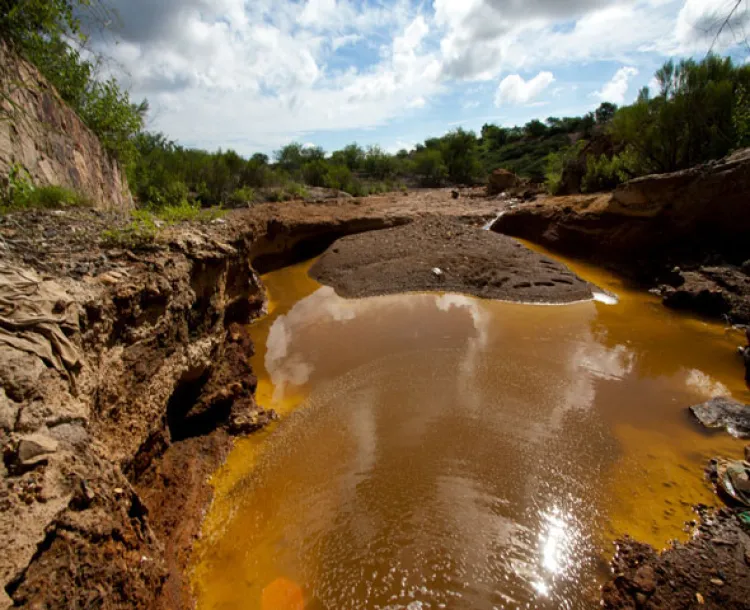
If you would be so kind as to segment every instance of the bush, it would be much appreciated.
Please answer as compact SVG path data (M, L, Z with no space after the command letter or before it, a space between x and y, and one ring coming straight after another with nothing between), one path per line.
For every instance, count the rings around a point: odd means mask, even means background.
M170 224L184 221L207 222L220 216L224 213L220 207L202 208L198 205L189 203L185 201L179 205L173 206L167 206L153 211L154 216Z
M0 198L0 211L5 212L28 209L40 208L49 209L59 209L69 207L82 207L91 205L90 201L84 196L68 188L61 186L54 186L34 187L26 170L21 165L15 165L11 169L5 191Z
M554 152L548 154L546 161L545 178L545 184L548 192L553 195L556 195L560 193L562 185L562 176L564 168L564 155L560 152Z
M626 169L625 159L619 155L615 155L609 159L606 155L602 155L597 158L593 156L587 157L587 169L582 181L581 191L585 193L595 192L614 189L617 186L628 179L628 173Z
M328 188L344 191L350 193L353 183L353 176L351 171L347 165L341 165L335 164L329 166L325 186Z
M90 206L90 202L87 198L72 190L65 187L58 186L36 187L31 193L28 199L28 207L33 207L53 209L68 207L81 207Z
M305 199L309 197L309 193L303 185L294 182L287 185L284 190L293 198L298 199Z
M229 196L229 205L233 207L241 207L246 206L255 201L255 190L249 187L244 187L237 189Z
M423 186L434 187L441 186L443 182L447 177L447 170L441 152L435 149L424 148L415 154L414 159L414 170L420 181Z
M152 214L142 210L133 212L133 218L130 224L123 228L106 230L102 233L102 242L103 246L135 249L149 247L154 243L159 230Z

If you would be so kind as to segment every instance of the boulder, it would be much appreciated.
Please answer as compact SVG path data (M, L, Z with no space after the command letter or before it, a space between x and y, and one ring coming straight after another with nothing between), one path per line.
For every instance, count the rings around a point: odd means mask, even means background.
M709 401L698 405L691 406L690 411L703 425L709 428L724 428L733 436L740 438L750 438L750 407L733 399L724 397L715 397Z
M666 286L662 287L661 291L664 304L669 307L675 309L689 310L708 316L717 317L730 311L731 305L725 292L722 287L701 273L697 272L680 272L681 283L678 287Z
M36 433L22 437L18 444L17 455L20 463L27 466L36 464L57 451L58 445L57 441L41 433Z
M487 188L487 196L496 196L512 188L519 186L521 181L514 173L504 169L496 169L490 176Z

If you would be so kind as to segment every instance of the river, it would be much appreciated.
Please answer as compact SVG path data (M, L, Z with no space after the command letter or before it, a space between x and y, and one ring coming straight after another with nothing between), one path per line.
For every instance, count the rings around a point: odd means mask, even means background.
M744 444L723 433L706 432L691 420L685 407L720 393L750 401L735 347L740 337L722 326L666 310L654 296L631 289L614 275L580 262L565 261L582 277L617 295L618 303L587 302L556 307L487 301L454 294L410 294L347 301L307 277L308 262L265 275L270 313L251 327L257 351L252 362L259 379L257 402L282 414L279 425L238 442L225 465L214 477L215 497L194 555L193 581L200 609L297 610L395 609L595 608L616 537L626 533L662 548L672 539L686 539L692 504L717 502L701 473L707 460L717 454L738 457Z

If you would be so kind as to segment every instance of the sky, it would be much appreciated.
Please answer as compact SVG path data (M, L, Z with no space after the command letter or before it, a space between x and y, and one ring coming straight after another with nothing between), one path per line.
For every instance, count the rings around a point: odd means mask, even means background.
M93 42L108 59L106 70L130 90L134 100L148 99L151 107L147 129L162 132L183 145L211 150L232 148L246 157L258 151L269 154L291 141L335 150L355 141L363 145L378 144L391 153L459 127L479 131L486 122L510 127L537 118L576 116L594 109L604 100L621 105L633 101L641 87L653 85L653 72L669 58L703 57L736 0L109 0L116 14L107 33ZM750 51L745 40L750 31L750 0L743 0L713 48L747 62Z

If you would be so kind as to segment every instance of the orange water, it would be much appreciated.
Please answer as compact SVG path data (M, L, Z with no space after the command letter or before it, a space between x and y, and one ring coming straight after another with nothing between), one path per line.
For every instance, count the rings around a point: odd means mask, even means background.
M282 414L281 424L239 442L214 480L216 495L195 554L194 582L200 609L402 609L594 608L614 537L627 533L663 548L671 538L685 538L684 523L693 518L690 505L716 501L701 475L706 459L716 454L739 456L744 444L722 433L707 433L690 420L685 407L719 393L748 401L741 362L733 352L740 336L715 325L668 311L651 295L632 291L611 275L587 265L569 263L580 275L619 295L620 304L582 303L565 306L536 306L486 301L457 295L414 294L346 301L307 277L309 262L264 276L270 299L270 314L251 328L258 349L253 364L259 378L258 401Z

